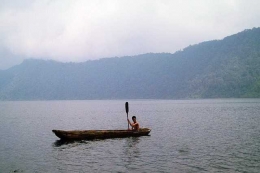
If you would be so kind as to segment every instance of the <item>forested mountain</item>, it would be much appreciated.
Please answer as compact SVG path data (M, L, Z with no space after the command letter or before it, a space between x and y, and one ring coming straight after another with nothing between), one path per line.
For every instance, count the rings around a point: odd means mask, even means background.
M63 99L175 99L198 98L219 98L260 97L260 28L255 28L250 30L246 30L237 34L227 37L222 40L209 41L188 47L173 54L167 53L152 53L129 57L109 58L84 62L85 63L62 63L53 61L35 60L31 59L9 69L0 71L0 100L45 100L54 99L58 100Z

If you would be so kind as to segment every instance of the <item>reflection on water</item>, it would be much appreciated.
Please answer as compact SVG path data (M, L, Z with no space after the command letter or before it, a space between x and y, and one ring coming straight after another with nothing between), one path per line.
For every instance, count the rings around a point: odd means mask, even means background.
M140 141L139 137L129 137L131 138L126 138L125 143L125 147L123 149L124 154L127 160L125 161L130 164L136 160L138 160L140 156L140 152L139 147L138 145Z
M80 143L86 143L84 141L80 141L66 140L56 140L53 144L54 147L60 147L64 145L68 145Z
M120 138L104 139L99 139L83 140L57 140L53 143L53 147L60 147L64 145L81 144L86 144L92 141L92 142L111 140L122 140L126 139L127 146L126 147L128 148L135 147L139 141L139 138L141 137L129 137L125 138Z
M76 166L87 169L91 169L92 171L103 172L111 172L107 170L117 170L114 172L127 172L127 170L132 170L138 169L140 160L142 161L140 148L140 144L145 141L149 137L131 137L127 138L120 138L91 140L71 141L58 140L53 143L52 157L56 163L63 166L58 168L62 171L67 171L71 168L69 166L75 167Z

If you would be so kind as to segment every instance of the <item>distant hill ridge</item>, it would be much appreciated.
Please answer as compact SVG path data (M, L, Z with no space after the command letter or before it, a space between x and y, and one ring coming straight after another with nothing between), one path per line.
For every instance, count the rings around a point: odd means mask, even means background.
M194 45L186 48L173 54L167 53L151 53L129 57L111 58L89 61L82 63L64 63L53 61L36 60L32 59L26 60L21 64L6 70L0 70L0 100L54 100L77 99L170 99L205 98L223 98L260 97L260 28L253 28L227 37L222 40L209 41Z

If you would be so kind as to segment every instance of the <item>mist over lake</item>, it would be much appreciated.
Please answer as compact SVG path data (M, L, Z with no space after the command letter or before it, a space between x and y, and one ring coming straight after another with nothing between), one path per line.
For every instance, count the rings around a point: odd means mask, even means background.
M129 100L129 117L135 115L141 127L148 127L152 129L150 136L134 138L95 140L89 141L85 140L70 142L62 142L52 133L52 129L72 130L77 129L126 129L127 125L124 107L125 100L61 101L0 101L0 133L1 137L0 144L0 172L245 172L256 173L260 171L260 142L259 138L260 128L260 99L215 99L213 100Z

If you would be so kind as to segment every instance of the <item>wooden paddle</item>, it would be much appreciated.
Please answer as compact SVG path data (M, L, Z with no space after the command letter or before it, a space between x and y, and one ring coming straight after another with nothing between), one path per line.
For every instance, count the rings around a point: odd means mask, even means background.
M127 120L128 118L129 106L127 101L125 104L125 108L127 115ZM128 130L129 128L129 121L128 123Z

